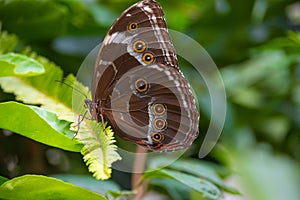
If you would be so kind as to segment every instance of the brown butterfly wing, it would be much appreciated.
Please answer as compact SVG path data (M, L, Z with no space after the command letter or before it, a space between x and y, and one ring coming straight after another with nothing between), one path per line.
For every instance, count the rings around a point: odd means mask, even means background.
M156 2L152 0L145 0L137 3L125 10L115 22L110 29L103 42L99 51L95 65L94 73L92 83L92 94L94 100L102 98L107 95L105 91L111 83L116 77L121 77L124 72L137 65L143 64L140 58L143 53L136 54L132 54L131 45L138 39L145 41L147 45L147 50L153 53L155 57L155 62L167 64L176 67L178 66L175 50L171 43L171 40L167 30L166 23L163 17L164 15L160 5ZM128 27L131 23L137 23L138 28L134 31L130 31Z
M114 87L111 99L107 106L110 112L107 112L107 116L115 129L121 137L128 139L156 151L171 151L188 147L198 135L198 128L199 116L194 97L190 89L190 85L180 72L178 72L175 68L158 64L136 67L129 71L120 79L119 79ZM149 85L148 91L140 92L135 88L135 82L140 79L144 79ZM158 114L153 111L153 105L163 105L166 111L162 114ZM155 141L150 137L158 131L164 138L160 141ZM157 119L162 120L166 123L160 130L155 123Z
M95 66L92 84L92 100L97 106L97 116L92 116L100 122L102 116L108 121L118 135L124 138L157 151L170 151L188 147L198 134L198 122L199 114L195 105L194 98L189 89L189 84L183 76L178 67L177 57L168 32L163 12L159 4L153 0L145 0L135 4L124 11L112 26L105 38L99 51ZM151 85L147 94L142 95L137 92L135 87L136 85L131 81L135 78L147 79ZM157 117L153 111L153 105L160 105L156 107L166 109L163 115ZM154 131L160 134L153 135Z

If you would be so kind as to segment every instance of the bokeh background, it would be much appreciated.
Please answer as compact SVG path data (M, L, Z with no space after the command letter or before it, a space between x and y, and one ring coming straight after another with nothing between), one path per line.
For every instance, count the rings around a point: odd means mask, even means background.
M229 185L239 188L243 196L224 196L228 199L278 200L287 199L300 199L300 42L300 3L295 0L193 0L181 1L161 0L160 2L164 10L168 28L184 33L199 42L207 51L218 67L224 81L227 97L227 114L225 126L217 146L204 160L226 167L231 173L226 179ZM102 41L108 29L121 12L136 1L122 0L84 0L80 1L62 0L14 0L10 1L0 0L0 30L15 34L19 39L18 49L28 48L46 57L63 68L65 75L71 73L76 74L85 56ZM40 144L5 130L0 130L0 175L10 178L29 173L52 174L65 173L88 174L80 154L67 152ZM200 133L206 133L210 118L210 104L204 84L198 85L192 76L193 70L183 59L179 58L180 66L196 91L201 112ZM130 174L114 171L113 179L125 189L130 189ZM200 134L193 147L185 156L196 158L204 136ZM14 96L0 91L0 102L14 100Z

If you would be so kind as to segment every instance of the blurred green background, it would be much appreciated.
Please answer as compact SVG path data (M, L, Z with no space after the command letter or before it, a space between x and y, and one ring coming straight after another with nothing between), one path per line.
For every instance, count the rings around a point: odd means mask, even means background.
M167 23L169 28L183 33L198 41L208 52L218 67L224 80L227 97L227 116L225 126L217 146L204 160L227 167L232 173L227 182L238 187L247 199L266 200L300 199L300 43L300 3L295 0L246 0L242 1L226 0L203 0L169 1L161 0L161 4L164 10ZM101 42L112 23L125 9L136 1L114 0L107 1L95 0L46 0L40 1L26 0L0 1L0 30L15 34L19 39L18 49L29 48L46 57L63 68L65 74L76 73L85 56L97 45ZM0 174L9 178L28 173L52 174L57 173L72 173L85 174L87 171L80 155L63 151L46 146L3 130L0 133ZM210 118L209 98L205 98L207 93L206 88L201 85L195 85L195 80L190 80L196 89L201 111L200 133L206 133ZM126 189L130 188L130 174L114 171L112 178ZM204 135L202 134L185 156L196 158ZM180 59L180 66L188 78L193 71L184 60ZM0 101L14 100L14 96L0 92ZM225 196L228 200L234 198Z

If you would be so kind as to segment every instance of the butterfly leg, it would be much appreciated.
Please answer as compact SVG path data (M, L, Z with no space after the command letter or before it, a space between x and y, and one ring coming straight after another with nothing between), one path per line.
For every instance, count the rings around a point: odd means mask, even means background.
M105 135L107 135L105 125L103 115L101 110L100 114L102 125Z
M77 128L76 132L73 137L72 139L74 139L78 134L80 129L80 125L84 119L90 119L86 117L86 115L88 111L84 111L86 112L83 114L79 114L78 119L78 121L76 125L74 125L78 127Z

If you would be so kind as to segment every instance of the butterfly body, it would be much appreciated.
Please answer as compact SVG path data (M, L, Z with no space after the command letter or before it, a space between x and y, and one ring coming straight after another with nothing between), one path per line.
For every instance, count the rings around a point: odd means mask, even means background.
M135 4L127 9L122 14L111 27L102 44L96 61L92 83L92 101L87 102L92 119L100 121L107 121L121 138L128 140L154 151L172 151L189 147L198 134L199 113L196 106L195 99L190 89L190 85L179 69L176 54L169 35L164 18L163 12L159 4L153 0L145 0Z

